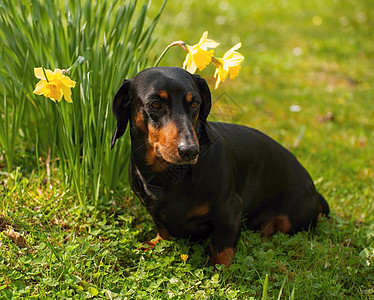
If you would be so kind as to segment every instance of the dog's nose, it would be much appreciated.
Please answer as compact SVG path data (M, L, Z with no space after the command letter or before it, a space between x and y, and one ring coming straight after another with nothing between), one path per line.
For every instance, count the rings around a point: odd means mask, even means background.
M194 145L187 145L183 144L178 147L178 153L181 158L185 161L191 161L195 159L199 153L199 151L198 146Z

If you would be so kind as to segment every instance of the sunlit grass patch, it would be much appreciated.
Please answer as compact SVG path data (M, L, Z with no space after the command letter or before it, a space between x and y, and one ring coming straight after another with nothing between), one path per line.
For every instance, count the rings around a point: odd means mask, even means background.
M39 299L63 298L194 299L311 299L373 299L374 229L374 169L373 60L372 26L374 13L371 1L243 1L177 1L169 2L154 33L152 21L145 16L146 8L129 1L124 4L101 1L42 1L1 2L0 9L0 99L0 298ZM141 203L125 193L129 144L124 139L114 152L109 150L114 119L110 114L111 97L124 77L130 77L149 64L171 40L193 40L205 30L209 30L209 37L219 40L224 50L241 41L240 51L245 57L239 77L223 83L214 91L214 65L201 73L210 85L214 102L211 117L248 125L262 130L295 153L311 174L319 191L325 196L331 208L331 218L320 218L315 232L302 232L292 236L281 234L266 238L249 231L242 232L231 269L208 267L209 241L199 244L185 240L161 241L154 249L142 252L142 242L156 237L155 227ZM48 99L31 94L38 81L32 69L43 65L48 69L72 67L68 77L78 83L72 91L72 104L62 101L57 105ZM186 54L179 49L169 51L160 64L181 67ZM29 248L20 248L6 235L6 225L23 236ZM221 108L233 100L238 113L230 120ZM151 1L150 14L156 16L163 1ZM143 24L149 31L135 30ZM131 17L129 26L122 24ZM152 34L159 42L153 43ZM84 189L77 194L77 187Z

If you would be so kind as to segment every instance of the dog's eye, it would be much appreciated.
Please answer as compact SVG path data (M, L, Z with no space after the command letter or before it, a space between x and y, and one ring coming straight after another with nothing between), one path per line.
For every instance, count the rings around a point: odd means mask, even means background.
M193 108L197 108L198 107L200 103L198 101L194 101L191 103L191 107Z
M158 101L154 101L151 103L151 107L155 109L160 109L161 107L161 103Z

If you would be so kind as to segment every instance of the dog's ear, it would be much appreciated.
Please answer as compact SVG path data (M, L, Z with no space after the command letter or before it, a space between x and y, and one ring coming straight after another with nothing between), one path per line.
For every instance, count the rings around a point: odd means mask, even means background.
M113 100L112 107L112 111L117 121L117 124L112 138L111 145L111 150L116 142L115 141L119 138L125 133L130 113L130 97L129 92L131 80L123 80L122 85L116 93Z
M204 121L206 120L210 112L211 108L211 95L210 90L206 81L198 75L194 73L193 77L194 76L196 82L199 89L199 93L202 100L202 102L199 114L199 118Z

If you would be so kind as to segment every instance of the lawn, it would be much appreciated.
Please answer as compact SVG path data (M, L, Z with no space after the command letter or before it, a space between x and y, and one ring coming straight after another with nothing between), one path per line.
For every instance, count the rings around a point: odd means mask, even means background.
M38 5L39 1L22 1L22 9L12 6L11 1L0 1L0 99L0 299L76 299L85 298L132 299L374 299L374 7L370 0L301 1L297 0L243 1L217 1L175 0L167 3L157 24L153 23L163 2L153 0L149 7L113 5L92 5L87 1L57 1L58 5ZM247 125L261 130L292 151L311 174L319 191L329 201L331 218L321 218L315 231L291 235L277 234L269 238L244 230L241 235L233 265L228 269L210 267L208 262L209 242L191 243L187 240L162 241L153 249L142 251L142 242L153 238L157 234L150 217L128 187L127 174L128 140L121 141L113 151L108 151L115 121L110 112L111 100L121 80L152 64L166 46L177 39L193 45L205 30L209 31L209 37L221 43L215 52L219 56L240 41L243 45L238 51L246 57L238 78L225 80L215 91L214 66L199 73L208 81L212 91L213 106L210 119ZM32 70L43 65L48 69L73 67L68 75L78 83L73 90L73 105L62 101L58 104L32 93L38 80ZM181 67L186 53L176 47L170 49L159 65ZM105 18L97 8L107 12ZM69 2L70 11L63 6Z

